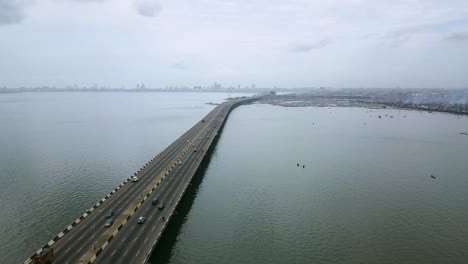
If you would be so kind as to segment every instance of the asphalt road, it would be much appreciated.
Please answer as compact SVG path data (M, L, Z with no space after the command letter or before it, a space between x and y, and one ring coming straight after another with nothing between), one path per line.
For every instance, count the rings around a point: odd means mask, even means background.
M119 233L97 258L94 263L100 264L111 263L144 263L147 253L151 252L153 243L161 237L165 222L162 217L167 218L170 213L176 208L178 200L182 196L192 177L196 171L201 158L209 147L213 139L213 135L219 128L225 116L222 114L213 121L202 134L201 139L197 140L196 145L198 152L191 151L184 157L182 165L178 165L148 199L145 201L131 221L121 229ZM165 210L160 210L151 203L154 197L158 197L159 201L165 204ZM137 218L143 215L146 219L144 224L137 224Z
M130 222L121 229L117 237L113 239L107 248L99 255L94 263L104 264L105 263L144 263L147 253L151 252L154 241L160 238L165 222L162 217L167 218L171 211L175 210L178 200L189 183L197 168L202 154L209 148L212 138L213 132L219 129L219 122L218 125L209 128L196 143L199 152L190 152L184 157L183 164L174 169L170 176L165 179L163 184L147 199ZM151 204L153 197L158 197L159 201L165 204L165 210L158 210L157 206ZM137 224L137 218L143 215L146 219L144 224Z
M151 160L147 166L137 174L139 181L135 183L130 181L123 186L53 245L55 258L54 263L66 264L71 263L78 263L79 259L87 252L93 249L95 241L108 230L104 225L107 219L106 215L112 208L115 212L114 219L118 218L143 192L175 157L180 156L180 152L189 145L196 144L199 152L189 151L184 157L183 164L175 167L131 218L127 224L123 226L117 237L113 239L107 248L98 256L97 261L109 258L113 259L119 257L127 262L102 262L106 263L134 263L133 257L138 258L137 253L144 255L146 249L137 249L137 245L151 244L147 241L154 241L154 237L148 236L160 233L156 231L162 229L161 216L175 207L176 199L190 179L189 175L197 169L197 155L203 150L208 149L212 136L207 139L206 135L216 130L223 121L227 112L227 102L213 109L205 118L205 122L199 122L175 141L158 156ZM118 250L119 254L113 251L118 248L118 242L125 237L124 243L130 241L134 246L128 250L131 254ZM156 194L167 207L160 212L156 207L151 205L151 200ZM141 215L146 215L146 222L142 225L135 227L137 218ZM203 131L201 140L195 136Z

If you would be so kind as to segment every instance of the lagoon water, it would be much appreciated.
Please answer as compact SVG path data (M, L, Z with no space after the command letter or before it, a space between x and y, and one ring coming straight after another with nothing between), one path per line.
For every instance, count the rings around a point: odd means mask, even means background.
M389 109L341 108L289 108L256 104L240 107L232 112L204 171L185 200L188 209L177 216L156 249L151 263L214 263L466 263L468 255L468 137L459 133L468 130L468 118L454 115ZM44 244L126 178L208 113L213 107L205 102L221 102L228 94L205 93L42 93L0 95L0 201L0 263L19 263Z
M468 263L468 137L458 133L468 130L468 118L445 114L385 109L343 108L286 108L267 105L251 105L237 108L229 118L201 182L190 199L190 210L182 215L179 226L170 229L153 255L152 263L204 263L208 264L307 263Z
M19 94L0 94L0 263L20 263L55 236L125 179L206 115L214 106L205 103L210 102L218 103L230 96L235 96L239 94L213 93L19 93Z

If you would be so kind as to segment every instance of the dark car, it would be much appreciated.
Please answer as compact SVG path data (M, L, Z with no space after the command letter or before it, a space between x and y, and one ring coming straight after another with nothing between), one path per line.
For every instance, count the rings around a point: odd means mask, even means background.
M115 212L113 209L111 209L106 216L106 218L112 218L110 217L114 216Z
M163 210L164 208L164 204L162 203L160 204L159 204L158 208L159 210Z
M141 216L138 218L137 224L138 223L139 224L143 224L145 221L145 217Z
M109 227L113 224L114 220L115 219L111 218L107 220L105 224L105 227Z
M152 203L152 205L157 205L159 200L157 199L159 198L153 198Z

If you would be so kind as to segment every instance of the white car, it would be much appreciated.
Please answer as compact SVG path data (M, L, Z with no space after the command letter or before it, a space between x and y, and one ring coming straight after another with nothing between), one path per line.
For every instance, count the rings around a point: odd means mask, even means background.
M131 180L133 181L131 182L137 182L138 181L138 177L134 176L133 176Z

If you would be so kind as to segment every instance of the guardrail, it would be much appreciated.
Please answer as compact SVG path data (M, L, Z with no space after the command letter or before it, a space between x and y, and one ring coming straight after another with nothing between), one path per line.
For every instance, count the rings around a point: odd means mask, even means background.
M177 140L176 140L164 149L139 169L131 176L126 179L103 198L90 208L86 210L83 214L46 244L43 246L26 260L25 259L24 264L30 264L35 257L40 254L44 250L52 246L66 234L80 223L84 219L88 216L119 190L135 176L139 173L166 151L171 147L172 147ZM225 118L220 126L219 131L223 127L229 115L232 110L240 105L250 103L258 99L257 97L243 100L233 103L229 108ZM121 228L126 222L133 214L132 212L125 220L117 229L108 240L103 245L96 253L94 257L89 263L92 263L98 254L106 247L108 243L118 232ZM169 170L166 170L165 174L153 187L151 191L145 195L143 199L140 203L134 210L135 212L143 202L159 184L162 179L172 170L176 163L171 166ZM186 188L185 188L176 204L176 208L181 198L185 192ZM201 161L205 157L206 151L201 159L197 162L198 166ZM186 133L198 124L197 123L189 129ZM170 221L167 221L163 228L164 231L166 224ZM183 151L184 156L187 150ZM159 236L158 238L155 243L159 240ZM198 134L195 138L198 138ZM212 142L212 138L210 144L210 146ZM195 172L191 177L195 174L196 170Z
M35 257L40 254L44 250L51 247L53 245L66 234L80 223L84 219L92 213L97 208L102 205L102 204L119 190L127 183L131 180L131 177L135 176L142 171L150 164L154 161L172 145L171 144L154 157L143 166L139 169L131 176L126 179L103 198L90 208L88 209L78 218L71 224L69 225L62 231L46 244L43 246L26 260L25 259L24 264L30 264Z
M174 208L169 215L164 223L163 227L161 231L158 235L156 239L153 243L149 252L147 252L146 256L142 264L148 264L149 259L151 256L153 251L162 235L169 223L175 210L176 210L179 203L183 197L194 176L197 172L200 165L203 161L207 153L209 148L212 148L216 145L213 145L213 141L215 141L215 137L210 137L210 143L207 151L203 152L203 157L197 160L195 164L197 169L193 171L189 179L183 189L177 200ZM231 105L228 110L225 117L217 130L219 132L215 135L219 137L231 111L240 105L250 103L258 99L253 97L252 99L242 100L244 101L237 102Z

